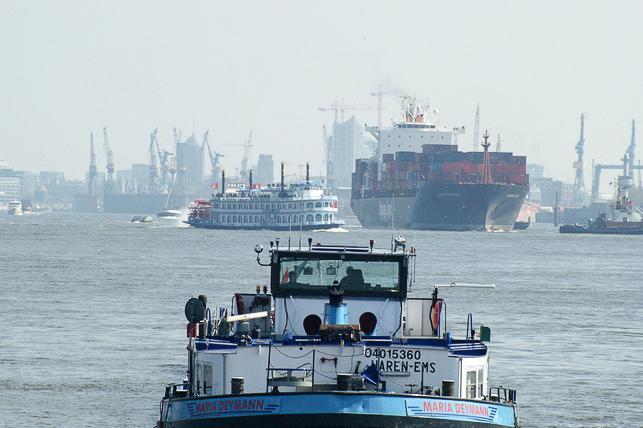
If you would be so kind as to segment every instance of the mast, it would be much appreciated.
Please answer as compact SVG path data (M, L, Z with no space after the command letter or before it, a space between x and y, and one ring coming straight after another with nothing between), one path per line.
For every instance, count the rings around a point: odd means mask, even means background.
M483 175L482 179L484 184L491 184L492 182L490 166L489 148L492 144L488 142L489 135L486 129L483 136L484 140L482 144L481 144L484 150L483 167Z

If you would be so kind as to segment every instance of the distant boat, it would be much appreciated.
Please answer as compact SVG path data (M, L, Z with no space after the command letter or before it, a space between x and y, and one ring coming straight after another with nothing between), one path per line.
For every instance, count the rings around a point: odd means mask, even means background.
M528 221L517 221L514 223L513 230L526 230L530 225L530 219L529 217Z
M144 223L153 222L153 217L148 215L146 216L136 216L132 217L131 222L135 222Z
M22 207L22 203L18 200L13 200L9 202L8 214L10 215L19 216L23 215Z
M159 212L155 215L159 218L180 218L183 214L183 212L179 210L175 209L165 209Z

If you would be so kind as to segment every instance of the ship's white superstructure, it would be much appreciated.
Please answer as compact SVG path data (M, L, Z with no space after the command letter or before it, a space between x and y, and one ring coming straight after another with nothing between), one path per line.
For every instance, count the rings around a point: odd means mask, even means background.
M443 144L448 145L457 144L457 136L465 132L464 126L452 128L441 125L437 119L437 109L433 110L434 121L429 121L429 105L419 102L413 97L404 97L402 104L403 114L401 120L394 123L392 127L380 129L376 127L367 127L368 131L379 141L381 154L394 154L401 151L416 152L422 153L422 146L428 144Z

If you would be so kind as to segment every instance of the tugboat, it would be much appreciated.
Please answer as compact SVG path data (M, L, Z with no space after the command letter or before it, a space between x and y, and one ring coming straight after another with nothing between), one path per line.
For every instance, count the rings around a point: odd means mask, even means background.
M188 355L187 379L180 383L167 385L160 407L159 428L182 427L481 427L518 427L516 390L491 386L489 367L490 328L482 326L475 332L472 316L468 315L466 337L459 339L454 337L447 324L446 303L438 294L439 286L435 286L432 295L424 298L407 297L413 280L415 248L406 249L405 239L399 237L392 240L390 249L376 250L372 239L367 246L331 246L314 244L309 237L307 246L280 246L279 240L271 241L266 262L261 259L262 245L255 246L258 264L270 268L270 288L257 286L255 292L234 294L229 308L209 308L205 294L188 300L184 310L187 319Z
M610 206L611 214L611 219L608 218L606 213L601 213L595 221L590 220L587 226L578 224L570 225L562 225L559 229L559 233L593 234L643 235L643 214L640 209L634 206L633 202L629 197L629 190L633 185L633 180L631 174L631 168L630 155L626 153L623 160L624 164L623 175L619 176L617 186L616 197L614 201Z

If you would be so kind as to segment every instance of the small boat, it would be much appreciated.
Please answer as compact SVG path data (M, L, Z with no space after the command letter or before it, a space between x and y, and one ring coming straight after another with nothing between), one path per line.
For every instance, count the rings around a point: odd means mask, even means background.
M22 206L22 205L21 201L17 200L13 200L9 202L8 209L8 214L10 215L19 216L23 215Z
M159 428L182 427L435 427L518 427L516 390L491 385L488 342L492 336L489 327L481 326L476 332L471 314L467 317L466 334L461 338L454 337L446 316L446 303L438 294L439 285L426 297L408 296L409 288L413 284L415 249L407 250L403 238L397 237L387 250L374 249L372 239L367 246L330 246L314 244L309 237L307 247L280 246L278 239L271 243L267 260L261 260L262 245L254 247L259 265L268 267L270 288L257 286L253 293L236 290L229 307L208 307L206 295L189 299L185 306L187 325L188 378L180 383L167 385L160 406Z
M146 216L134 216L132 217L131 222L147 223L152 222L153 222L153 217L148 215Z
M528 221L516 221L514 224L513 229L516 230L526 230L530 225L530 219L529 217Z
M155 215L159 218L174 218L172 219L180 218L183 214L183 212L177 209L165 209L159 212Z

